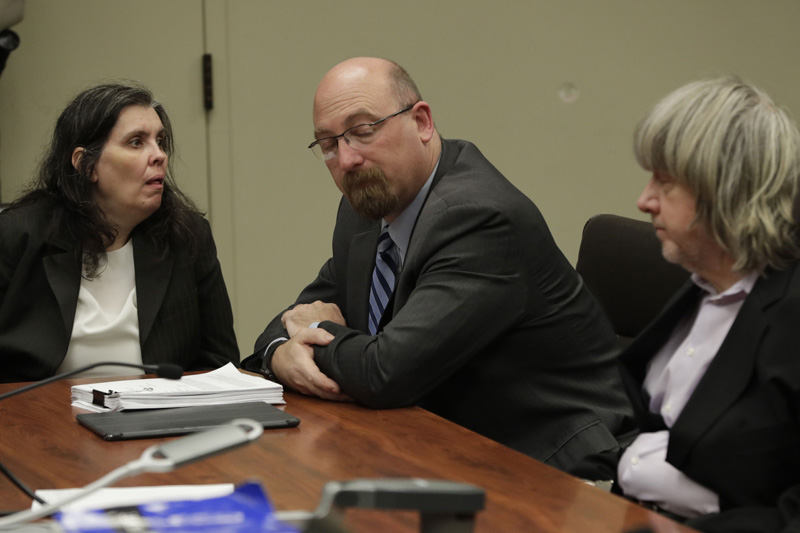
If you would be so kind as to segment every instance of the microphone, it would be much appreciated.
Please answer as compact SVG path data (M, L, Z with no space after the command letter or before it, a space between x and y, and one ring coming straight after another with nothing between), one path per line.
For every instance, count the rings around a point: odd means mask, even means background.
M13 396L86 371L102 366L118 366L141 369L147 373L151 373L163 378L175 380L180 379L183 374L183 370L180 366L168 363L156 364L145 364L141 365L132 363L118 362L100 362L78 368L71 371L56 375L5 393L0 395L0 401Z

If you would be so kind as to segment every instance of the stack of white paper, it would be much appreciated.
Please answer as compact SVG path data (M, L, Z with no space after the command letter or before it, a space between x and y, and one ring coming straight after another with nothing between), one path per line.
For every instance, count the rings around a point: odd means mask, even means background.
M71 396L73 406L98 412L117 411L128 409L143 409L166 408L239 403L255 401L262 401L273 404L283 404L283 387L279 384L263 378L241 373L230 363L223 367L208 373L186 376L177 381L161 378L116 381L73 386Z

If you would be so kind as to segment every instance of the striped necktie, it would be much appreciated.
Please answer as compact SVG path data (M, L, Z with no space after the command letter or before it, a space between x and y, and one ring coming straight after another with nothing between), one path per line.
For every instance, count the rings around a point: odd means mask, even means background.
M369 333L375 336L382 316L394 289L397 272L397 264L395 247L386 226L382 229L378 241L376 260L372 278L372 284L369 302Z

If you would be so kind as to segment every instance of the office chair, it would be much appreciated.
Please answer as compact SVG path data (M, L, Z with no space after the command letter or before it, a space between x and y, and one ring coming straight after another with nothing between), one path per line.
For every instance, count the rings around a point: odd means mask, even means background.
M584 226L576 269L609 318L622 346L627 346L658 314L670 298L689 277L689 273L677 265L668 262L661 256L661 245L650 223L615 215L599 214L590 218Z

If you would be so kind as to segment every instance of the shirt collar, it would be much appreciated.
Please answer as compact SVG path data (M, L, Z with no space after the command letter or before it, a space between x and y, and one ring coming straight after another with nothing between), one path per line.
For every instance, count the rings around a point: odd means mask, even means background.
M390 225L385 221L381 220L381 229L389 225L389 235L397 248L401 265L402 265L409 243L412 230L426 198L439 164L439 160L433 170L429 177L418 193L415 198Z
M738 299L737 296L747 296L752 290L760 274L758 271L752 271L743 277L722 293L718 293L711 283L695 273L691 275L692 281L699 287L709 293L709 301L719 301L731 299Z

